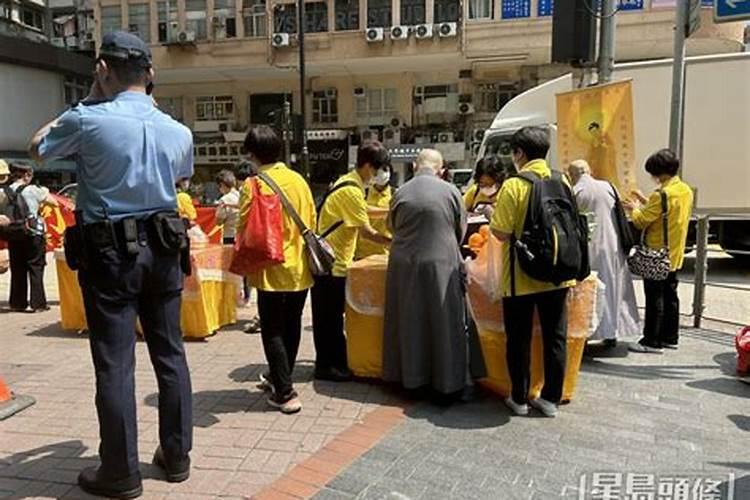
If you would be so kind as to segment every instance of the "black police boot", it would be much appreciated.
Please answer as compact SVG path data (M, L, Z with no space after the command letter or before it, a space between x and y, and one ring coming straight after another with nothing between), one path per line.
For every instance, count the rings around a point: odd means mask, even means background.
M175 483L183 482L189 478L190 474L190 457L186 455L185 457L178 459L167 457L160 445L156 450L154 455L153 464L163 469L166 473L168 482Z
M78 477L78 484L82 490L90 494L98 496L120 499L132 499L141 496L143 491L140 472L123 479L114 480L106 477L101 473L99 467L90 467L81 471Z

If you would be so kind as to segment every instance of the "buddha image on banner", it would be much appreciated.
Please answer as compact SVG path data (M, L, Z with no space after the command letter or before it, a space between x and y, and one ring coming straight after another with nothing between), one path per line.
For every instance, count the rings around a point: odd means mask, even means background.
M636 189L633 111L631 82L629 80L563 93L557 95L558 139L558 156L561 167L567 166L572 160L585 159L590 164L593 177L611 182L624 194Z

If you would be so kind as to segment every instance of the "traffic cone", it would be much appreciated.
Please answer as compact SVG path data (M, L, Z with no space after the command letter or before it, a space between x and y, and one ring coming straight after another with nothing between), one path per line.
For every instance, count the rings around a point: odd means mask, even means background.
M34 397L17 395L10 391L9 387L5 382L4 378L0 377L0 421L5 419L31 406L36 402Z

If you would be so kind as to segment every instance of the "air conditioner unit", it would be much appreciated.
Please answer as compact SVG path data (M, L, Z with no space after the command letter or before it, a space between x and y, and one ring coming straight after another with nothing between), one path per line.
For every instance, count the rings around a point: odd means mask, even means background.
M375 141L379 140L379 135L377 130L373 129L364 129L360 131L360 139L362 143L369 141Z
M472 140L476 142L480 142L484 139L485 131L484 129L474 129L472 133Z
M171 33L178 33L179 31L179 22L177 21L171 21L169 25L170 34Z
M88 31L85 33L83 38L87 41L94 41L94 32L92 31Z
M397 117L393 117L390 121L390 127L395 128L400 128L404 125L403 124L401 119Z
M78 39L76 36L69 36L65 38L65 46L69 48L78 48L79 44Z
M277 33L273 34L271 43L273 47L277 48L286 47L290 46L290 35L287 33Z
M371 43L384 41L384 28L380 27L374 28L368 28L366 32L366 40Z
M401 130L398 128L389 127L384 129L383 134L383 143L388 146L402 143L401 142Z
M433 26L426 24L422 24L417 26L414 30L417 39L429 39L433 38Z
M452 37L457 37L457 22L445 22L438 25L438 33L441 38Z
M464 115L470 115L474 113L475 109L473 104L464 102L465 103L460 103L458 106L458 110L459 114Z
M177 37L177 41L181 44L187 44L194 43L196 38L195 32L185 30L187 31L182 31L178 33Z
M62 37L52 37L50 41L52 45L63 48L65 47L65 39Z
M355 87L353 91L353 94L355 98L357 98L361 99L366 97L366 89L363 87Z
M337 94L337 90L334 88L329 88L324 91L324 94L326 98L336 98Z
M454 142L454 133L452 132L440 132L438 136L438 141L436 142L443 143L450 143Z
M390 38L393 40L407 40L409 33L409 26L392 26L390 34Z
M79 39L79 50L84 51L94 51L95 49L95 44L94 40L85 39L82 37L80 38Z

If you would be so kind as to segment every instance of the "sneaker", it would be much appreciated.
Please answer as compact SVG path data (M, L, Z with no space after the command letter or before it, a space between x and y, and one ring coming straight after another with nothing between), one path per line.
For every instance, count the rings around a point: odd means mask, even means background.
M160 446L156 449L152 463L162 469L166 472L167 481L171 483L176 483L183 482L189 478L190 474L190 459L188 455L178 460L168 459Z
M259 383L257 384L257 388L262 390L265 392L269 392L273 393L274 389L272 384L270 380L270 374L266 373L261 373L259 376Z
M244 333L253 334L260 333L261 329L260 324L260 320L256 315L245 325L243 329Z
M638 343L630 343L628 346L629 351L637 353L644 353L661 354L663 353L663 349L642 344Z
M545 416L549 418L553 418L557 416L558 412L558 409L556 404L548 401L540 397L536 399L528 401L530 405L538 410Z
M279 410L280 411L285 414L295 414L302 410L302 405L298 398L296 392L292 392L292 394L285 400L274 395L271 396L267 401L268 405Z
M511 396L504 400L505 405L517 416L524 416L528 415L529 409L527 404L519 404L514 401Z

